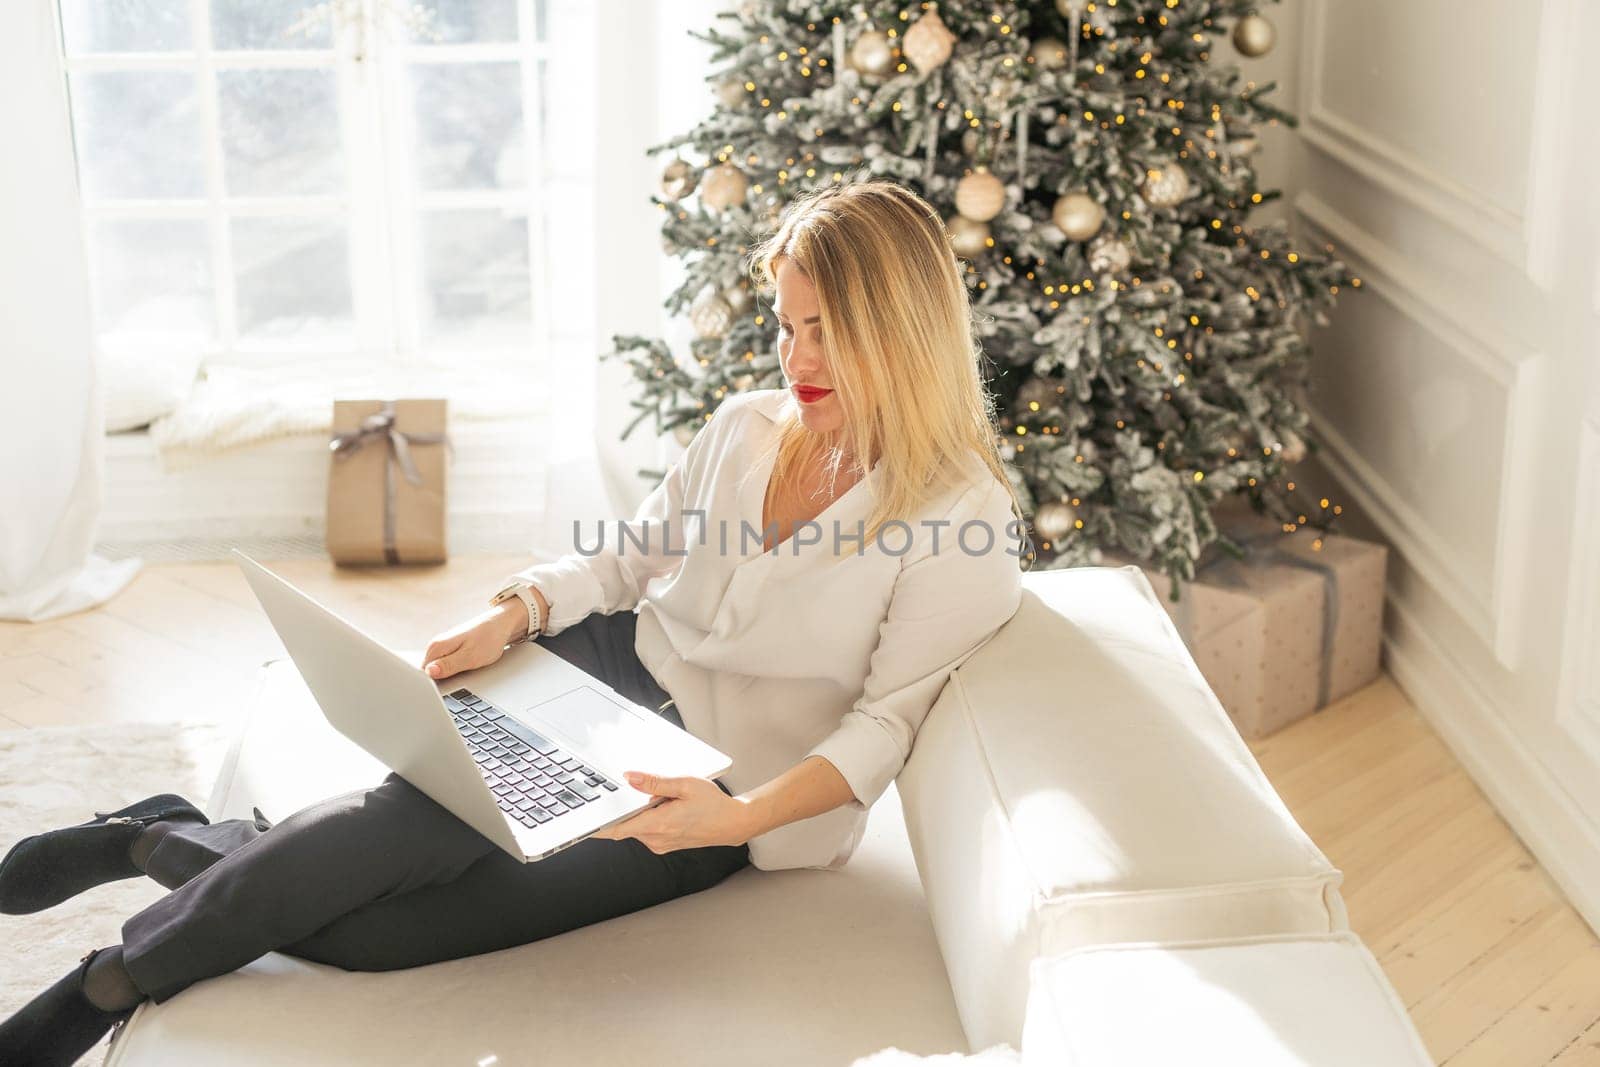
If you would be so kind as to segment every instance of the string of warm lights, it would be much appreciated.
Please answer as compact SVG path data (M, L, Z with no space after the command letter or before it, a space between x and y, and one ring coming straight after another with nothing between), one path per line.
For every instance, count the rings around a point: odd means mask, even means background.
M1062 0L1024 5L945 0L910 4L742 0L737 32L707 35L731 66L717 91L725 108L667 149L691 144L708 159L697 206L684 202L692 180L662 199L664 248L684 255L691 268L684 289L668 300L668 312L688 311L698 330L686 362L641 338L619 338L668 427L703 424L730 390L776 381L766 317L751 302L730 265L798 192L874 172L905 180L936 204L958 204L947 220L962 224L961 185L976 176L1005 192L991 172L1002 145L1016 144L1017 162L999 170L1016 182L956 248L976 308L1010 307L983 345L1000 359L1001 429L1006 455L1041 508L1066 504L1080 539L1040 538L1070 562L1145 506L1127 489L1133 462L1169 468L1199 507L1243 489L1285 505L1296 484L1286 471L1302 454L1292 387L1305 360L1300 325L1323 312L1344 287L1360 288L1327 247L1305 246L1246 217L1278 195L1260 185L1251 155L1255 130L1294 122L1267 101L1271 88L1210 65L1217 30L1231 22L1236 48L1255 14L1247 0ZM1051 203L1075 182L1086 183L1099 218L1084 233L1120 242L1094 257L1088 236L1050 242ZM1297 528L1341 509L1332 504L1284 510L1285 526ZM926 55L948 22L950 44L929 68ZM1023 387L1049 382L1053 398L1023 397ZM1260 397L1237 397L1241 381Z

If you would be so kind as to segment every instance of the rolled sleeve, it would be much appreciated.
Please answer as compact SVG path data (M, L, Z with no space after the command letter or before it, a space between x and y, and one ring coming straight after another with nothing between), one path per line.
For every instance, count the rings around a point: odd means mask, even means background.
M1021 572L1008 492L996 481L987 481L966 493L947 517L949 524L914 557L909 556L897 579L861 695L834 730L805 754L825 757L847 781L854 795L846 805L863 812L881 796L907 761L916 734L955 669L981 647L1015 613L1021 602ZM993 544L985 549L986 534L976 528L968 532L965 549L956 537L962 526L977 520L993 531Z
M887 720L886 708L869 711L859 705L845 714L837 728L808 752L807 756L822 756L834 766L849 785L853 795L846 805L857 811L865 811L885 790L904 764L910 749L903 750L890 731L895 728Z

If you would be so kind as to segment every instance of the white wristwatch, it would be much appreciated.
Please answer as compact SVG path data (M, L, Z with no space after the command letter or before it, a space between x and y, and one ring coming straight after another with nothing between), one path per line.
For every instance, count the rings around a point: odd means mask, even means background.
M510 643L515 645L531 639L541 632L544 622L538 600L533 594L532 585L519 579L513 579L510 583L496 594L491 601L491 605L497 605L514 597L521 599L527 609L529 623L526 631Z

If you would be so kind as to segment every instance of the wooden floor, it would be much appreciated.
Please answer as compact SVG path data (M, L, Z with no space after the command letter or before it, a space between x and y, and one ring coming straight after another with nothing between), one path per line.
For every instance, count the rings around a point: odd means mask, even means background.
M1386 676L1360 692L1252 747L1270 778L1306 831L1345 874L1343 890L1353 925L1384 966L1437 1061L1455 1067L1600 1066L1600 943L1397 687ZM36 626L0 623L0 729L192 718L226 719L235 714L255 665L283 652L235 567L220 563L148 567L123 594L99 610ZM285 562L281 572L390 646L422 648L432 634L481 609L485 597L520 560L476 558L402 572L340 571L318 559Z

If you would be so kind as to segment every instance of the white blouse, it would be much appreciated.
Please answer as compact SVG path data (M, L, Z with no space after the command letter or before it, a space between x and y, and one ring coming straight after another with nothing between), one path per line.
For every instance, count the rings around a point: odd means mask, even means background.
M517 574L539 588L551 606L546 632L553 635L596 612L638 611L635 650L644 666L673 699L688 731L729 754L735 762L720 778L736 794L758 787L815 753L833 763L855 794L843 807L763 833L748 842L752 864L761 869L842 867L862 839L868 810L907 761L916 732L953 671L1011 617L1021 603L1020 538L1007 490L972 453L969 480L929 502L916 518L888 524L876 539L863 539L879 469L875 468L772 551L763 551L762 507L774 459L761 453L774 440L784 405L798 403L786 389L765 389L730 396L628 523L586 524L573 552Z

